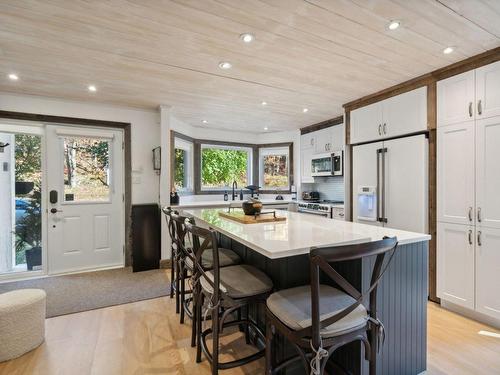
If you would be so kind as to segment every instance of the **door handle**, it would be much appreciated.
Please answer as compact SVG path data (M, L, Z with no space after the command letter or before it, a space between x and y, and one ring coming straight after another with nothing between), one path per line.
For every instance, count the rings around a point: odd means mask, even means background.
M482 232L480 231L478 231L477 236L477 240L478 246L482 246L482 242L481 238Z
M481 115L482 113L482 102L480 99L478 102L478 114Z
M471 221L472 223L473 217L472 218L473 213L472 212L473 208L471 207L469 207L468 214L469 221Z
M468 108L469 112L469 117L472 117L473 115L473 103L471 102L469 102L469 110Z
M386 135L387 134L386 129L386 123L384 123L383 126L383 133Z
M383 125L379 124L378 129L378 134L381 135L382 135L382 126Z
M468 235L469 244L471 245L473 244L472 239L472 230L469 230Z
M59 210L55 208L53 208L49 211L53 214L56 214L58 212L63 212L63 210Z
M481 209L482 208L478 207L477 214L477 218L478 222L481 222L482 220Z

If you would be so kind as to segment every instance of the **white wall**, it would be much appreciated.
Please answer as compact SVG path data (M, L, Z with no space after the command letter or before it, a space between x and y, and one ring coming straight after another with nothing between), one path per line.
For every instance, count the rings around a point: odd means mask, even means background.
M158 202L159 190L159 177L152 168L152 149L160 145L159 112L154 110L149 111L145 110L87 102L80 102L46 97L0 93L0 110L33 113L57 116L75 117L82 118L108 121L127 122L131 123L131 144L132 166L132 204L149 203Z

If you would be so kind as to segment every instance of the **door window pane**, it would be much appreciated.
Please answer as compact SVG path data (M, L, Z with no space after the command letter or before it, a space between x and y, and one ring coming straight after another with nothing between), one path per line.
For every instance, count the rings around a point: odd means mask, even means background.
M110 142L106 139L83 137L64 137L64 202L77 201L110 201Z
M42 183L41 162L41 136L32 134L20 134L0 133L0 159L0 205L2 209L0 213L0 273L21 271L42 270L42 230L41 187Z

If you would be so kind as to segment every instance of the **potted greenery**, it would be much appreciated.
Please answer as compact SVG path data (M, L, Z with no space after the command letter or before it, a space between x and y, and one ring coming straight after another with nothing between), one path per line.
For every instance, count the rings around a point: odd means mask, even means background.
M35 190L30 198L27 199L28 204L25 209L25 213L16 224L16 254L25 250L26 261L28 270L33 270L33 266L39 266L42 264L41 257L42 253L41 242L41 232L42 222L40 206L41 208L41 191Z

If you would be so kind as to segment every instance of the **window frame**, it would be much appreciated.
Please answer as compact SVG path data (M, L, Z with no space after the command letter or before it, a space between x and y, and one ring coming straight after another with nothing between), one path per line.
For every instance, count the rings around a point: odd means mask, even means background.
M233 187L229 186L231 185L218 188L211 188L203 187L201 177L202 179L201 173L203 160L202 155L204 149L213 149L226 150L243 151L247 152L248 156L247 163L247 186L253 184L254 178L254 170L253 165L254 153L254 147L247 145L225 144L213 144L213 142L205 142L200 144L200 152L199 165L198 165L200 173L199 177L200 191L203 193L215 191L216 192L222 192L230 190ZM245 188L242 186L238 186L238 190Z
M175 149L181 149L187 152L187 163L185 160L185 178L187 182L187 187L178 190L176 189L177 193L188 194L194 191L194 148L194 141L186 139L177 135L174 135L172 146L172 153L173 157L172 164L172 177L171 179L172 183L172 187L175 187Z
M289 184L288 189L262 189L258 191L262 194L291 194L291 188L294 184L294 167L293 142L289 142L262 144L254 144L200 139L196 139L175 131L171 130L171 135L170 144L171 148L170 153L170 162L171 172L175 167L175 137L176 137L193 144L193 179L192 183L193 189L190 191L180 191L181 194L188 195L218 195L231 188L206 189L202 189L201 184L201 152L203 146L214 146L218 148L235 149L248 149L251 155L249 162L251 171L249 174L248 185L259 185L260 179L260 149L288 147L288 154ZM170 187L174 188L174 173L170 173ZM246 195L248 191L244 189L244 186L238 186L238 190L243 188Z
M291 170L290 159L290 148L288 144L283 146L271 146L265 147L259 146L259 170L258 179L259 183L258 185L263 187L261 191L268 192L266 191L276 192L291 191L291 181L290 174ZM264 188L264 157L272 155L286 155L287 171L287 176L288 184L286 187L276 188Z

